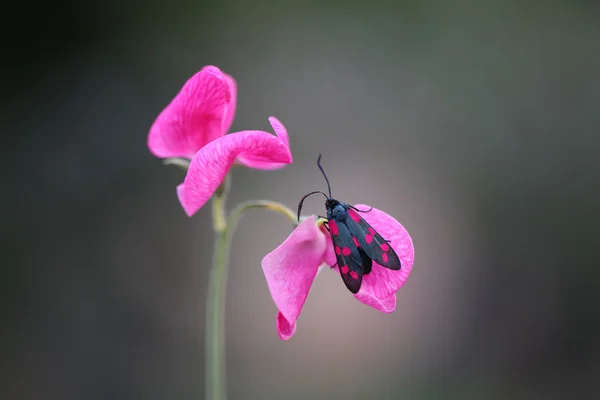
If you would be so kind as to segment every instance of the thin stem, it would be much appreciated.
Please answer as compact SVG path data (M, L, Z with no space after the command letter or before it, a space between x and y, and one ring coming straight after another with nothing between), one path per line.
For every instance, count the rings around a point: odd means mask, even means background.
M297 223L295 214L291 209L280 203L260 200L244 202L233 209L228 218L225 217L224 204L229 185L227 178L224 183L215 194L213 201L213 221L216 234L215 249L209 287L206 321L206 392L208 400L226 400L224 329L224 320L227 274L232 236L244 212L252 208L264 208L282 213L295 224Z
M212 200L212 212L213 224L216 235L212 266L208 290L208 296L206 316L206 334L205 338L206 364L206 399L211 400L226 400L224 332L224 312L227 276L227 271L229 263L230 246L229 233L227 229L227 221L225 213L225 202L230 185L230 179L228 175L215 193Z
M225 231L227 227L227 223L225 211L225 201L231 185L231 179L229 175L227 175L223 182L219 186L216 191L213 197L213 201L212 214L214 230L217 232Z
M215 232L219 233L226 231L227 227L227 220L225 214L225 196L214 196L212 200L213 204L212 211L213 224Z
M281 213L289 219L293 224L297 225L297 218L293 210L289 209L288 207L281 203L265 200L250 200L242 203L235 207L231 212L228 219L228 230L234 231L237 224L244 212L253 208L263 208Z
M209 286L207 310L206 343L206 369L207 379L206 381L207 399L212 400L222 400L226 399L224 335L224 311L227 275L227 268L229 263L230 245L229 235L226 229L216 233L215 248L214 257Z
M185 171L189 170L190 160L182 158L168 158L163 160L163 164L166 165L173 165Z

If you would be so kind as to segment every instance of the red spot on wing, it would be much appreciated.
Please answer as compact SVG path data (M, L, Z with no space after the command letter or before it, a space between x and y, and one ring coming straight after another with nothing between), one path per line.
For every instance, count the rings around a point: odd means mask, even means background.
M342 254L345 256L349 256L351 253L351 249L349 247L345 247L341 249Z
M355 279L358 279L358 274L354 271L350 271L350 275L353 279L357 280Z
M389 245L386 243L382 243L380 246L383 251L386 252L389 250Z
M369 244L373 242L373 236L372 234L369 234L365 235L365 240L367 244Z
M360 216L358 214L355 210L351 209L349 209L348 212L350 216L355 222L359 223L361 220Z
M335 221L331 220L329 222L329 226L330 230L333 235L338 235L339 232L338 227Z
M335 251L337 255L341 255L341 250L339 246L335 246Z
M349 267L347 266L342 266L340 269L341 273L343 274L347 274L349 270Z
M360 245L358 241L355 237L352 237L352 239L356 247L359 248L360 246Z
M370 232L371 234L371 235L375 236L376 234L376 232L372 227L368 227L369 234Z
M382 258L383 262L387 264L388 262L388 257L387 253L383 253L382 256Z

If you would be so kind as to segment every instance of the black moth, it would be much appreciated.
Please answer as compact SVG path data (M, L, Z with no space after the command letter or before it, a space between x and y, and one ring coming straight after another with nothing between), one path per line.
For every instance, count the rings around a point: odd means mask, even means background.
M298 221L304 200L311 195L319 193L323 194L326 198L327 221L326 226L330 233L335 250L340 274L347 288L353 293L357 293L361 287L363 275L369 274L372 270L372 261L391 270L400 270L401 264L399 257L385 239L360 216L359 212L368 212L372 210L363 211L345 203L332 198L330 185L327 177L320 163L321 155L319 155L317 163L328 185L329 196L320 191L314 191L304 196L298 204Z

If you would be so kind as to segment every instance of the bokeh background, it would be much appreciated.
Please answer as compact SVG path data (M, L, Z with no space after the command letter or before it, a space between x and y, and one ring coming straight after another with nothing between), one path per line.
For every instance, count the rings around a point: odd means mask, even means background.
M295 164L273 173L235 169L229 205L251 198L270 198L295 207L302 194L326 187L315 162L320 151L336 197L350 203L366 203L390 212L410 230L417 250L412 277L398 294L398 310L387 316L356 302L333 272L320 274L299 320L297 335L283 343L275 332L275 310L260 268L261 257L280 244L293 228L283 217L258 210L247 214L235 235L226 315L228 388L231 399L471 399L600 398L599 266L600 179L600 8L595 1L371 1L169 2L132 0L102 2L17 3L2 23L4 55L0 117L3 132L2 219L2 399L198 399L204 397L204 309L213 238L208 207L188 219L178 204L174 190L184 172L164 165L147 151L146 136L152 121L190 76L206 64L215 64L235 77L239 86L238 112L233 129L270 129L267 116L277 115L290 131ZM308 200L305 212L324 213L320 198Z

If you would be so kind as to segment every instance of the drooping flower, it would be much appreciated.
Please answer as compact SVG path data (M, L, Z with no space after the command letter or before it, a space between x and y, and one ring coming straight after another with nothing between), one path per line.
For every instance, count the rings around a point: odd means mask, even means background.
M248 167L256 169L269 170L280 168L292 162L292 157L289 146L288 134L284 126L274 117L270 117L269 120L277 136L261 131L245 131L229 134L208 144L199 151L192 160L183 184L179 185L177 189L180 201L189 217L199 210L210 198L225 178L229 170L237 160Z
M274 117L268 118L277 136L263 131L242 131L226 135L235 116L237 91L235 80L214 66L206 66L187 81L172 101L159 115L150 130L148 138L148 147L153 154L161 158L186 158L191 160L184 183L178 186L177 193L185 212L190 216L199 210L209 199L223 181L231 167L236 163L255 169L267 170L278 169L292 162L288 134L284 126Z
M263 258L262 266L271 295L278 309L276 328L281 339L288 340L296 332L296 322L304 304L311 286L321 265L335 266L336 259L331 238L326 229L311 216L302 222L281 245ZM370 212L362 214L363 218L385 238L400 258L402 265L401 271L394 271L383 267L373 262L372 271L364 276L360 290L353 296L363 303L385 313L391 313L396 307L396 292L404 285L411 271L414 259L414 249L411 237L403 226L391 216L380 210L373 208ZM360 209L369 209L368 205L355 205ZM346 289L340 281L340 288ZM332 269L339 273L337 266Z

